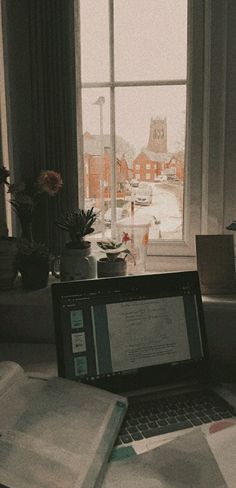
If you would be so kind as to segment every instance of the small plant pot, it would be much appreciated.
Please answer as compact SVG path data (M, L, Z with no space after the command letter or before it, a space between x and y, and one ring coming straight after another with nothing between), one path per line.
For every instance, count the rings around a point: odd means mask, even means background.
M23 262L23 260L19 263L18 268L21 274L22 282L22 287L27 290L35 290L47 287L49 274L49 264L48 260L30 260L25 259Z
M97 270L98 278L103 278L117 276L125 276L127 273L127 263L124 259L120 258L115 258L117 259L113 261L106 258L100 258L97 262Z

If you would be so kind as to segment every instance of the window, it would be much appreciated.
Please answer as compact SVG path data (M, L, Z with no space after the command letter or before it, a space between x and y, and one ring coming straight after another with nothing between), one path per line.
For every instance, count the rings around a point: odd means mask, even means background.
M157 236L163 240L182 240L184 219L183 208L183 199L185 176L185 146L187 67L187 41L188 7L187 0L168 0L164 2L160 0L101 0L97 2L90 0L79 0L79 25L80 39L78 43L78 99L82 102L79 109L80 129L80 138L83 142L83 152L80 150L80 178L83 182L82 198L89 199L94 198L94 206L100 210L102 216L107 209L111 207L111 234L115 236L116 207L123 207L130 215L132 194L131 180L148 181L153 193L152 203L144 210L135 205L135 217L151 222L150 239L156 240L156 229L153 223L153 215L163 226ZM170 177L165 185L155 185L155 177L163 171L172 175L176 169L179 180ZM84 177L83 167L85 159L88 166L88 178ZM156 169L151 174L150 169L155 165Z
M236 113L235 109L235 59L236 53L235 32L236 2L206 2L202 0L159 1L145 0L93 0L76 0L72 2L58 2L50 9L42 2L39 9L34 2L29 2L24 10L16 10L11 2L2 2L7 9L5 17L6 28L8 70L6 78L8 96L10 161L19 176L50 164L63 171L64 191L61 197L64 210L77 205L77 165L79 169L79 205L100 205L99 198L105 206L112 207L112 222L114 227L116 207L130 206L130 186L134 190L144 181L145 161L152 163L151 178L155 180L147 183L153 187L153 200L155 204L155 192L164 189L164 185L172 185L173 190L181 187L179 180L183 181L179 199L182 219L179 235L162 235L158 240L150 233L148 252L154 266L158 264L157 255L193 256L195 252L195 235L201 233L226 233L225 227L236 217L235 187L236 183L235 148ZM181 152L172 151L170 125L177 115L182 117L178 135L184 142L184 164ZM80 9L80 16L76 16L77 54L77 105L74 100L74 32L71 24L74 19L74 5ZM173 62L166 63L169 70L163 68L163 57L170 62L171 54L164 44L171 38L176 60L180 60L178 73L171 72ZM177 20L184 10L185 21L181 23L186 52L180 53L180 37L175 39ZM49 242L59 242L60 234L55 238L55 218L59 209L51 209ZM171 7L164 35L156 42L158 19L164 24L164 10ZM159 110L165 91L173 109L171 113ZM141 208L143 216L153 209L152 205ZM145 115L150 96L152 101L149 116ZM165 199L159 202L157 213L166 205ZM130 35L121 37L122 24ZM142 166L138 174L135 170L135 160ZM32 37L35 49L28 49ZM22 63L16 63L22 50ZM176 105L182 95L182 108ZM42 229L42 241L48 229ZM135 6L133 15L126 13ZM74 111L77 106L77 128ZM142 27L138 23L138 17L142 18ZM85 157L86 147L91 151ZM170 230L175 221L173 214ZM76 128L78 143L76 151ZM103 116L100 125L100 111ZM29 87L33 88L29 95Z

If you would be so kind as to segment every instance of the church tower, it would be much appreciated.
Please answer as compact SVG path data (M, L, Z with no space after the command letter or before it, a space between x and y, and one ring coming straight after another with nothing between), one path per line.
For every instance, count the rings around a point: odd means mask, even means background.
M163 120L157 117L156 119L151 118L150 128L149 139L147 149L153 152L158 153L166 153L167 151L167 123L166 116Z

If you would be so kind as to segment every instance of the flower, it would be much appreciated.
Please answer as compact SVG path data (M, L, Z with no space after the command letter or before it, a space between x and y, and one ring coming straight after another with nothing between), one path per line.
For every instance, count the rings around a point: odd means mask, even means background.
M40 193L46 193L50 196L55 196L58 192L62 186L63 183L60 174L54 171L50 171L48 170L46 171L42 171L40 175L39 175L37 179L37 183L38 189Z
M131 239L128 234L128 232L123 232L122 242L126 243L131 240Z
M36 207L40 200L42 193L46 193L50 197L56 195L62 186L62 182L61 175L55 171L49 170L42 171L36 180L28 179L22 182L15 182L11 185L7 180L9 173L7 169L3 167L0 170L0 180L8 186L8 193L11 195L10 202L20 222L22 233L21 237L28 239L29 242L34 242L32 231L32 225L35 207Z

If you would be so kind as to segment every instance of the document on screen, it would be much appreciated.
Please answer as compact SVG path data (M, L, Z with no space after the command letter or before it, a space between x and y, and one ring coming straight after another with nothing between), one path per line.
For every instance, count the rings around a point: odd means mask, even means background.
M190 351L185 318L184 305L182 297L169 297L167 298L153 299L119 303L107 305L107 315L113 371L118 371L124 369L130 369L189 359L190 357Z

